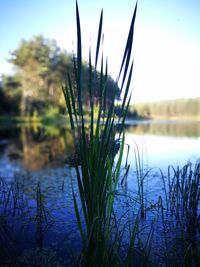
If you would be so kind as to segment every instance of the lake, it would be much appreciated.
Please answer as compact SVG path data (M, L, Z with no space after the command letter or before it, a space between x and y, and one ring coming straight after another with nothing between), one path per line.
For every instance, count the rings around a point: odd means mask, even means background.
M178 121L151 121L153 122L144 121L137 126L133 126L127 129L126 139L128 144L133 148L134 146L134 142L136 143L140 150L144 155L144 159L150 168L155 167L161 168L165 170L168 165L180 166L185 164L188 161L195 161L199 159L200 147L200 124L198 121L197 123L185 121L186 122ZM130 155L133 155L132 149Z
M69 127L55 127L51 126L43 127L40 125L27 125L12 127L7 127L2 125L0 128L0 174L4 175L10 174L18 168L30 171L40 170L52 167L64 166L63 164L69 162L73 151L72 136ZM143 160L143 163L149 168L160 168L165 171L168 165L181 166L190 161L194 162L199 159L200 143L200 122L180 121L127 121L126 132L126 144L130 145L129 163L134 166L135 150L136 144L140 152L140 156Z
M27 205L26 209L20 215L29 214L29 224L25 226L21 217L18 218L15 229L10 220L10 232L17 238L20 233L21 244L26 244L25 247L30 249L34 248L38 241L34 237L37 233L34 210L37 205L37 197L36 192L39 181L40 183L43 199L47 216L45 226L47 229L43 238L43 246L50 247L50 250L56 250L57 255L64 255L72 249L76 251L80 250L80 240L76 228L72 197L72 183L76 194L78 193L77 185L75 181L75 171L73 167L73 161L74 151L72 134L68 126L57 127L49 126L43 127L40 125L18 125L12 126L0 125L0 176L6 183L10 184L18 179L23 186L19 194L24 195ZM175 169L179 166L181 167L189 161L195 163L200 157L200 122L180 121L146 121L127 121L126 126L125 151L122 166L122 177L125 171L123 167L126 165L127 153L130 166L125 184L119 184L118 190L126 195L128 193L133 196L138 189L137 170L136 162L140 164L141 174L145 177L144 181L145 195L145 206L147 210L157 203L159 196L163 196L163 182L162 178L166 175L169 165L173 165ZM18 254L21 246L12 247L7 239L2 242L8 242L12 249L13 253ZM2 192L9 192L4 182L0 182L1 186ZM115 205L116 211L121 217L122 211L117 202ZM6 212L0 202L0 213ZM8 217L11 216L9 212Z
M136 159L139 160L143 175L149 170L151 170L148 176L148 190L151 191L154 198L161 194L162 182L160 171L165 175L168 170L168 166L172 165L175 168L184 166L188 161L195 163L200 157L200 122L182 121L126 121L126 133L124 155L122 166L125 166L128 152L128 163L130 167L126 183L126 187L130 190L137 191L136 166ZM40 125L18 125L14 127L5 127L0 127L0 177L5 177L6 181L11 181L16 175L22 174L27 177L27 173L40 180L47 180L53 182L56 177L62 177L71 170L73 169L73 161L74 151L72 135L69 127L59 127L49 126L43 127ZM140 152L137 155L136 151Z

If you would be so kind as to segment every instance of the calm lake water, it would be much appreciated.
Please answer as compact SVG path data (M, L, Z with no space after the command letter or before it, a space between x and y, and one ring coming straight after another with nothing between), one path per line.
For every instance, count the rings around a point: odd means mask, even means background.
M152 172L157 172L160 168L165 174L169 165L173 165L176 168L181 167L189 161L195 163L200 157L200 122L180 121L127 121L124 159L123 164L124 166L129 146L128 163L130 166L129 176L127 181L131 188L133 184L135 170L136 154L136 150L139 150L140 163L144 170L153 169ZM54 126L42 127L39 125L26 125L11 127L1 125L0 130L0 176L10 179L17 173L23 173L28 172L33 174L38 173L42 174L52 170L56 171L61 170L65 172L73 161L73 155L74 149L72 143L72 136L69 127L52 127Z
M144 161L148 166L150 168L158 167L164 170L170 165L177 166L181 166L185 164L189 161L195 162L200 156L200 122L196 122L168 121L154 121L150 122L146 121L134 126L127 127L126 137L126 141L130 146L130 159L134 161L134 144L137 144L141 155L143 155Z
M51 215L48 220L48 225L51 225L51 231L44 239L44 245L53 244L61 249L56 253L64 256L68 247L75 249L80 248L80 242L76 228L72 197L72 183L74 180L74 191L78 192L75 181L75 172L72 165L74 149L72 143L72 136L69 127L42 127L39 125L26 125L12 127L4 125L0 125L0 175L5 181L11 182L18 177L22 177L24 185L24 192L32 208L36 207L36 189L38 181L40 182L45 204L45 208L51 210ZM130 167L126 185L124 190L129 191L133 193L137 191L136 166L136 155L138 161L138 155L144 175L151 168L150 174L145 179L144 183L146 195L145 194L146 207L152 203L156 203L158 197L163 195L163 187L160 168L165 175L170 164L176 168L181 167L189 161L195 163L200 157L200 122L166 121L128 121L126 129L125 150L123 162L123 167L126 162L126 157L129 147L128 162ZM27 232L29 232L29 239L36 234L33 229L36 229L34 225L35 221L34 218L27 229L20 235L27 247L34 247L33 242L26 243ZM23 228L19 219L17 229ZM19 235L19 231L15 229L12 235ZM32 211L29 212L31 218ZM135 153L138 149L139 154Z
M137 145L140 155L140 157L144 165L149 168L161 168L164 172L168 165L181 166L190 161L195 162L200 156L200 122L178 121L128 121L126 129L126 142L130 147L129 157L128 161L131 166L134 165L135 157L135 149ZM15 168L19 168L30 171L36 171L53 167L64 166L64 163L69 163L73 153L72 136L69 128L55 127L51 126L47 127L42 127L38 125L9 127L1 125L0 128L0 174L4 176L5 174L11 175ZM126 152L128 146L125 149Z
M130 167L126 184L126 189L137 192L136 161L140 163L143 176L150 169L149 176L145 178L146 187L148 183L148 191L151 192L150 197L155 201L158 196L164 194L161 190L163 187L161 176L161 172L166 175L169 165L173 165L175 169L179 166L181 168L189 161L195 163L200 157L200 122L180 121L127 121L124 157L122 165L125 166L127 153L129 149L128 160ZM0 177L4 177L8 181L12 181L13 177L22 174L29 177L28 181L35 185L38 180L48 184L62 184L63 180L68 184L70 184L72 173L74 171L72 166L74 153L73 143L70 128L66 127L56 127L50 126L46 127L42 127L38 125L26 125L14 127L7 127L2 125L0 128ZM70 176L70 179L65 179L66 174ZM135 153L139 150L139 154Z

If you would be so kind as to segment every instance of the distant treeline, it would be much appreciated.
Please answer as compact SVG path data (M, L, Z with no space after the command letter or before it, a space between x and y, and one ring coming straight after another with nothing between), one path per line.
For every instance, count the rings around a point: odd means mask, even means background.
M142 118L200 118L200 97L196 98L184 99L169 100L165 100L157 102L142 103L138 104L130 105L128 115L129 117Z

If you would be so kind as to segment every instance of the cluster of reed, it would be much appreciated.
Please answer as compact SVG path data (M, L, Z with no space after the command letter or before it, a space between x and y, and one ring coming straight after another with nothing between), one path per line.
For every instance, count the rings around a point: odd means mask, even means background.
M169 233L165 235L165 261L170 265L171 261L176 266L200 266L200 202L200 161L197 161L195 165L190 162L186 164L183 168L179 168L175 169L173 166L169 166L168 169L167 180L163 180L165 196L165 201L163 198L162 206L166 208L162 211L162 220L164 233ZM174 248L172 250L172 243Z
M113 234L112 215L113 205L117 183L118 183L123 152L124 142L124 137L123 128L131 96L129 89L132 75L133 62L131 56L135 20L137 5L134 12L118 78L116 82L120 88L121 96L123 94L120 106L120 116L116 118L116 95L110 100L110 106L106 105L108 96L106 84L108 75L107 70L107 60L105 64L103 52L100 61L100 84L98 90L98 100L94 104L95 92L94 84L96 84L97 72L102 36L103 10L101 13L98 32L94 68L92 64L91 48L89 51L89 81L88 86L89 94L88 107L87 107L90 118L89 123L87 120L88 115L85 115L82 92L82 51L81 28L78 6L76 4L77 32L77 55L74 59L74 71L76 79L76 90L73 88L70 76L68 74L68 83L63 88L67 109L70 119L71 127L73 134L75 147L78 147L79 152L80 161L75 164L80 201L81 201L81 210L78 208L77 199L73 191L74 206L77 220L82 242L82 252L80 258L80 264L86 266L117 266L118 258L117 248L113 242ZM119 147L119 157L115 163L114 158L117 147ZM116 124L120 124L120 130L117 137L116 128ZM96 121L94 117L96 110L98 114Z

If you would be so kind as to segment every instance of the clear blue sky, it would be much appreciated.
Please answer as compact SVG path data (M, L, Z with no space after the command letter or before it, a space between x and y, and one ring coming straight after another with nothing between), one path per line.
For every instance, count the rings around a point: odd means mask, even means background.
M200 4L200 0L139 0L134 43L134 57L133 94L133 101L142 101L186 97L193 97L200 96ZM56 39L59 46L71 52L76 43L75 20L75 0L0 0L0 34L1 38L0 47L0 74L5 73L10 73L12 68L5 60L9 58L9 53L18 47L22 38L29 39L34 35L42 33L46 37ZM117 75L125 41L135 4L135 0L78 0L82 27L82 33L84 41L83 46L83 56L87 60L88 45L96 40L96 35L101 7L104 11L104 31L105 35L104 50L108 58L110 73L115 79Z

